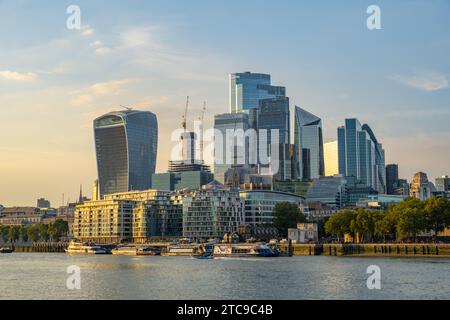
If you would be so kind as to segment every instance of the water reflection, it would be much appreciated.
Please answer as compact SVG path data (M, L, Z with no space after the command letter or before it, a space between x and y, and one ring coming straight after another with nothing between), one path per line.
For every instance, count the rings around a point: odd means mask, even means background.
M312 257L303 257L264 259L225 259L201 260L189 258L169 257L83 256L69 256L62 254L21 254L17 253L0 259L0 268L2 272L0 279L0 299L182 299L248 299L252 300L271 299L450 299L450 259L407 259ZM67 290L66 285L67 274L65 269L70 265L79 265L82 273L82 289L74 291ZM382 290L368 290L366 286L367 275L366 268L373 264L380 266L382 273Z

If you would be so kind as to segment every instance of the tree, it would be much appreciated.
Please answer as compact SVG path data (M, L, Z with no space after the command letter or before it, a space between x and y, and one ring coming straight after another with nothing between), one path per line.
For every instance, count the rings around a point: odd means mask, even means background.
M27 234L29 239L33 242L35 242L39 240L40 236L39 229L39 225L35 224L36 225L32 225L27 228Z
M10 241L11 243L15 243L18 239L19 241L20 233L20 226L13 226L9 228L9 235Z
M48 230L48 225L44 224L38 224L39 229L40 239L46 241L44 242L48 241L50 236Z
M345 236L345 234L352 234L351 223L355 216L355 213L351 210L343 210L330 217L325 224L325 229L327 233L337 236L339 240Z
M397 237L397 226L399 218L399 212L395 206L391 205L386 212L382 213L378 220L375 223L375 236L382 237L385 242L387 235L391 240L395 240Z
M424 210L426 218L427 230L433 231L435 238L438 233L443 231L450 226L450 201L444 198L437 198L433 197L425 200Z
M298 205L295 203L285 202L277 203L273 211L274 220L274 224L278 231L281 236L286 236L289 228L296 228L297 223L306 222L306 219L304 215L300 210Z
M55 233L55 229L53 223L49 223L47 226L47 232L49 239L54 240Z
M397 227L397 231L400 236L408 238L412 237L415 242L417 236L420 232L425 231L427 226L426 221L425 215L423 209L420 207L410 207L405 209L405 210L399 218Z
M8 226L2 226L0 227L1 229L1 236L3 240L4 243L8 242L9 238L9 231L10 227Z
M325 229L325 225L326 223L329 219L329 217L325 217L318 220L317 219L318 230L318 234L319 238L323 238L327 236L327 233Z
M384 213L380 212L373 211L366 209L359 208L354 210L355 215L351 222L350 227L351 231L355 234L359 234L361 242L367 241L371 241L373 237L376 233L376 223L384 219Z
M24 226L21 226L20 229L20 235L23 242L28 242L28 233L27 235L28 228Z
M68 222L61 219L57 219L52 225L53 233L52 231L52 236L54 240L59 241L63 235L64 236L67 235L68 231Z

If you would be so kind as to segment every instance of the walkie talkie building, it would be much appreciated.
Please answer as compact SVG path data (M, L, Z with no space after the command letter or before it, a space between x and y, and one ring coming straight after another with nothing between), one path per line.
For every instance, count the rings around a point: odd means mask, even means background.
M151 180L156 168L158 133L158 125L156 115L151 112L145 111L127 110L125 111L111 112L94 120L94 131L100 196L121 192L125 192L135 190L143 190L151 188Z

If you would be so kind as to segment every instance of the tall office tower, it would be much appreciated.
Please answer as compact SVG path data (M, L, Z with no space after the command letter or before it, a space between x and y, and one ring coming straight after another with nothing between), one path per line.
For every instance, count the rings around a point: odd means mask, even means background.
M100 200L99 191L99 182L97 178L93 183L92 196L92 201L95 201Z
M328 142L324 143L324 152L325 172L325 176L332 176L337 175L339 174L338 153L338 140Z
M196 137L194 132L185 132L181 134L182 150L182 161L183 161L187 163L194 163L196 159L195 148L196 141Z
M435 179L435 183L436 191L445 192L450 191L450 180L449 176L443 176L439 178L437 178Z
M417 172L414 176L410 185L410 197L416 198L422 201L424 201L430 197L432 191L432 187L429 181L428 182L427 174L422 172Z
M285 168L286 165L285 161L290 159L290 121L289 98L285 97L279 97L275 98L260 100L260 105L258 117L258 163L261 168L267 168L260 173L277 175L280 169ZM283 173L282 177L286 176ZM269 171L266 170L270 167Z
M399 178L398 173L398 164L390 164L386 166L386 191L388 195L394 195L395 187L397 186Z
M374 133L367 123L362 126L362 130L366 131L374 145L374 150L371 149L372 162L371 164L375 166L374 168L374 172L370 173L372 177L372 185L375 190L382 194L386 193L386 181L385 158L385 151L383 148L381 143L379 143Z
M345 126L338 128L338 145L339 167L339 174L346 176L353 176L359 181L381 193L386 193L385 155L382 146L377 140L371 128L366 124L362 126L357 119L345 119Z
M252 128L257 129L257 125L259 105L259 100L270 98L283 97L286 95L286 91L285 87L271 85L271 76L267 74L263 74L247 72L242 73L235 73L230 75L229 96L230 94L230 112L233 113L246 112L249 116L249 126Z
M157 157L158 127L157 119L156 115L151 112L145 111L128 110L124 111L111 112L94 120L94 129L99 185L99 199L104 195L135 190L144 190L150 188L152 175L155 171Z
M295 106L295 144L299 153L298 157L299 161L299 179L309 180L318 178L325 175L324 152L322 125L320 118L299 107Z
M234 165L257 165L256 150L256 132L254 132L254 137L248 136L249 122L249 118L248 114L240 112L242 113L229 113L216 115L214 122L215 135L214 140L214 174L223 174Z

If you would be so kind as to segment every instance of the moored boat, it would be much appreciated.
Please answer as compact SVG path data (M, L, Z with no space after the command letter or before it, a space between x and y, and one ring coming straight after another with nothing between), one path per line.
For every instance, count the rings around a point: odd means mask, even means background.
M167 248L167 252L166 255L171 256L191 256L200 252L201 252L200 245L196 244L175 244L177 245L172 245Z
M1 247L0 249L0 253L12 253L14 250L12 248L6 247Z
M162 254L161 253L161 249L156 247L142 246L132 247L134 246L125 246L123 247L119 247L112 250L111 253L114 255L123 255L136 256L151 255L153 256Z
M107 251L99 246L95 244L91 243L84 243L76 242L72 241L71 243L70 241L68 248L64 251L68 254L95 254L93 255L100 254L107 254Z
M279 252L273 249L265 243L256 243L254 244L218 244L214 246L214 251L213 253L214 257L275 257L279 256Z
M215 257L209 252L205 252L207 253L199 254L193 254L192 257L196 259L212 259Z

